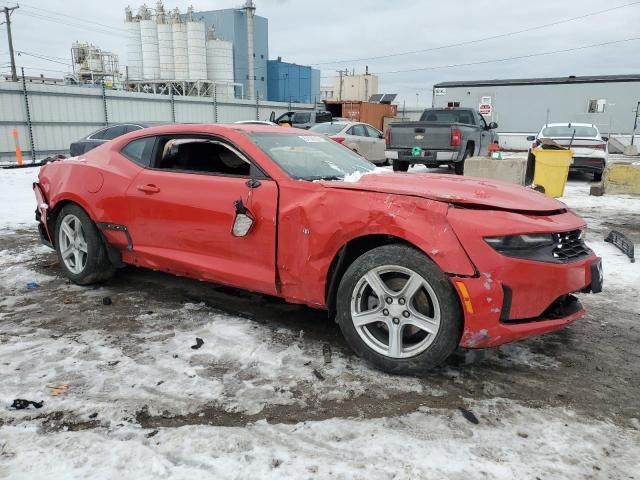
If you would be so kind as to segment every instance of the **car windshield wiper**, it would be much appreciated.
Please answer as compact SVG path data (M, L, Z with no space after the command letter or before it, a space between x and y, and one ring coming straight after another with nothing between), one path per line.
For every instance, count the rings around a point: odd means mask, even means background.
M304 180L310 181L317 180L324 180L329 181L342 180L344 179L344 175L340 176L332 175L327 175L325 176L320 175L316 176L311 176L299 177L299 179Z

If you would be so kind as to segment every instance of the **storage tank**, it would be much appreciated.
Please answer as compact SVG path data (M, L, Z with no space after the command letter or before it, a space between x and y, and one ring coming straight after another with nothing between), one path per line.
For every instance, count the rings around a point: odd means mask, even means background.
M157 24L151 17L150 12L144 4L139 10L140 22L140 32L142 47L143 69L143 80L157 80L160 76L160 68Z
M187 29L188 68L189 72L188 76L188 80L192 81L199 80L205 80L207 77L205 36L205 23L194 21L193 16L193 7L189 7L187 15L187 20L186 25Z
M216 94L218 98L234 98L234 88L233 83L234 79L233 58L233 50L232 43L217 38L212 30L207 36L206 51L207 79L216 82Z
M189 75L188 64L188 54L187 43L186 24L182 22L181 16L177 7L172 11L171 20L173 46L174 78L177 80L187 80Z
M125 24L127 48L128 74L128 79L133 80L138 80L142 79L143 62L141 36L140 31L140 24L137 18L133 18L131 7L126 7L125 12L126 16L125 20Z
M165 14L164 7L161 1L158 1L156 8L156 17L159 53L160 79L165 80L171 80L175 79L172 28L169 17Z

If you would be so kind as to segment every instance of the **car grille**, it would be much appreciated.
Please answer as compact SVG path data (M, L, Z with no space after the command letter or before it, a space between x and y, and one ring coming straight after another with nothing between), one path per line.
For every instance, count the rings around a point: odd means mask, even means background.
M576 260L582 257L589 256L591 252L582 239L582 234L581 230L575 230L565 233L558 233L554 234L554 238L556 244L552 252L554 259L561 262L568 262Z

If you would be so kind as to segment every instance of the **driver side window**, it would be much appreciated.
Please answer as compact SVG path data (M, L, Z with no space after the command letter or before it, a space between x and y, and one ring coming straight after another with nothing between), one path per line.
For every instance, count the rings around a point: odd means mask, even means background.
M155 168L166 170L173 170L183 172L211 174L217 175L249 177L255 170L251 163L232 149L220 142L211 139L194 137L182 137L178 138L162 138L158 144Z

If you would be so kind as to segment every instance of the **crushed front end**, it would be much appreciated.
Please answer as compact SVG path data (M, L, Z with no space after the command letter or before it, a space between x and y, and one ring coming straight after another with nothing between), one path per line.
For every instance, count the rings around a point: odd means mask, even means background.
M548 212L524 211L520 212L454 207L449 209L448 218L463 247L478 271L475 277L454 277L452 280L460 295L465 316L465 326L460 345L469 348L490 347L557 330L577 320L586 312L574 294L580 292L599 293L602 288L602 262L584 242L585 221L566 209Z

